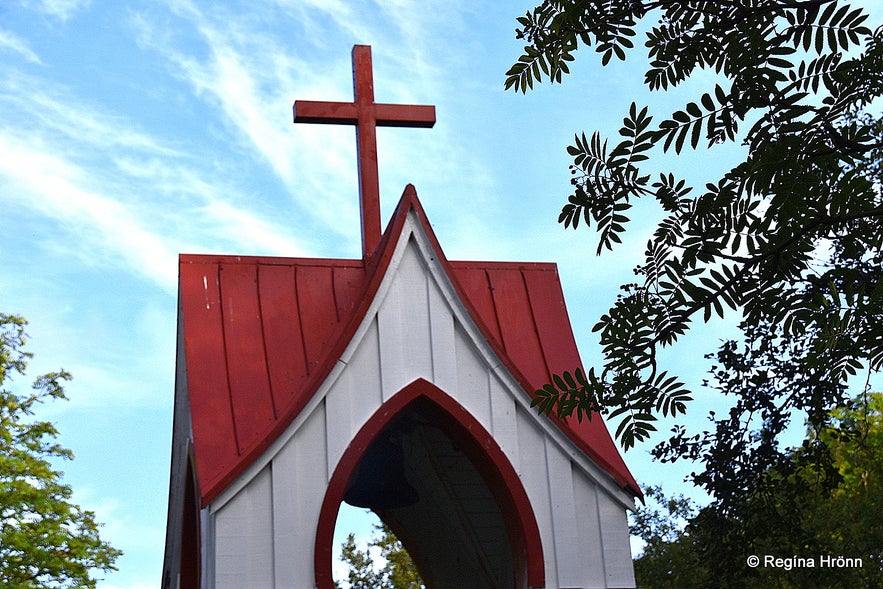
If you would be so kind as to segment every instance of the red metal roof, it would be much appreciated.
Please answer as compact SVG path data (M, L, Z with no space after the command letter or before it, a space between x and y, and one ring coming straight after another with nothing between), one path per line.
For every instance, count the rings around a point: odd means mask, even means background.
M414 190L409 185L375 253L368 262L351 260L190 255L180 256L180 307L196 468L203 505L211 501L286 429L325 380L361 322L382 279L408 212L415 209L462 301L489 342L528 395L551 380L551 374L573 369L581 363L567 313L556 266L548 263L447 262L443 256ZM562 431L623 487L640 496L640 490L619 453L600 416L581 422L552 418Z

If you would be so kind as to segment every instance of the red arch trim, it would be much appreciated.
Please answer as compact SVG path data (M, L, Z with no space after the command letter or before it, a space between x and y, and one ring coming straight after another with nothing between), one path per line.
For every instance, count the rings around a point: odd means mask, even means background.
M338 463L328 485L320 512L316 535L314 562L317 589L333 589L332 575L333 537L337 514L350 477L365 451L386 425L406 408L419 405L424 412L429 412L434 419L465 453L481 474L501 509L510 540L517 569L515 577L520 577L522 570L526 570L527 586L540 588L545 586L545 566L539 529L529 500L519 477L503 451L489 433L465 408L439 388L424 379L417 379L402 389L380 407L355 436Z

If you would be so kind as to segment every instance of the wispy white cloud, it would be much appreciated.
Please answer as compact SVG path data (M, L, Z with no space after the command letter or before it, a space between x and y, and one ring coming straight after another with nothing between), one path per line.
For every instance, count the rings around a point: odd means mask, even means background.
M271 255L290 256L302 256L308 254L301 244L281 232L269 222L242 208L236 207L229 203L221 200L215 200L205 207L206 214L211 218L215 232L220 235L231 235L236 236L238 242L248 246L249 251L260 251Z
M39 57L30 47L26 41L17 35L7 30L0 29L0 49L4 49L9 50L22 56L29 62L37 64L42 63Z
M133 149L157 155L173 157L184 155L182 151L162 144L151 136L139 130L129 121L124 118L100 111L100 107L89 103L57 86L51 87L37 77L6 69L0 73L4 90L0 97L0 103L8 115L14 111L17 117L8 117L1 131L5 133L19 133L32 137L51 137L52 153L74 147L72 151L81 152L84 146L112 153L124 149ZM58 142L60 137L66 138L64 142Z
M299 91L305 99L317 94L317 87L328 92L324 96L339 96L339 100L347 100L349 75L344 64L337 88L323 69L306 63L292 55L285 41L277 39L253 21L232 22L221 15L203 13L190 2L180 0L170 3L171 8L196 31L206 50L197 54L192 47L179 47L173 37L142 16L133 21L140 30L139 42L166 58L175 72L190 84L196 94L216 108L233 133L261 159L267 162L306 215L327 226L332 226L339 218L341 208L355 211L355 206L342 201L331 206L317 205L314 195L319 188L340 183L341 170L353 169L352 162L345 165L342 158L352 140L335 140L333 134L321 136L309 132L297 137L291 126L292 92ZM322 172L332 169L332 174Z
M274 255L323 255L328 249L315 250L324 235L354 251L358 243L357 177L353 129L290 124L292 98L346 100L352 96L349 50L329 52L319 60L300 44L296 48L269 25L270 6L290 11L304 10L340 21L340 26L359 27L377 37L405 36L414 50L383 55L384 66L375 68L382 102L435 102L418 88L442 87L436 67L421 48L420 32L431 28L427 15L409 23L407 15L428 12L404 0L383 7L384 26L346 15L356 4L341 5L342 14L322 2L258 4L247 18L228 18L222 7L207 14L188 0L167 2L178 22L171 27L160 26L155 14L134 14L129 23L138 33L140 46L160 54L194 94L216 109L234 137L234 153L242 148L267 164L287 194L274 196L295 207L294 221L283 226L255 203L259 197L241 192L249 181L236 177L234 167L200 160L200 147L173 136L160 139L126 118L104 112L62 89L48 87L38 79L1 71L7 89L0 101L21 114L22 127L0 127L4 147L11 154L0 166L1 180L15 189L0 199L17 198L19 204L61 225L70 238L55 245L91 264L108 264L134 272L173 293L176 281L175 255L180 251L204 251L208 248ZM464 147L438 133L396 132L396 141L383 144L381 180L392 203L414 168L446 177L457 176L449 162L475 160L451 155ZM185 45L176 38L183 25L191 42ZM432 3L438 13L445 11L444 3ZM481 175L480 167L472 164L471 174ZM472 199L467 193L455 198Z
M0 150L5 154L0 164L0 183L5 187L0 199L51 220L63 228L65 239L49 240L61 255L74 256L89 265L108 264L152 281L171 294L176 289L176 254L181 251L200 251L199 243L223 243L237 251L293 256L306 253L301 243L291 237L291 231L235 203L247 201L232 177L221 175L212 159L203 162L186 144L171 145L139 129L130 120L100 111L63 89L48 87L41 80L12 71L0 72L5 90L0 96L0 105L10 116L0 124Z
M270 4L279 8L290 17L292 21L297 22L305 29L305 39L319 47L327 49L326 40L330 38L338 38L338 35L328 35L329 23L347 36L351 37L363 43L368 42L372 30L366 17L373 12L366 7L364 2L350 2L343 0L270 0Z
M321 48L323 35L309 35L310 26L328 27L329 21L359 42L376 43L378 47L401 47L402 37L410 49L384 54L385 66L374 68L379 100L387 102L427 102L431 87L448 93L438 74L440 66L427 47L432 21L455 9L442 2L434 2L430 8L403 0L378 9L360 9L358 3L277 1L256 4L247 19L231 18L221 10L204 11L188 0L174 0L166 3L184 25L201 40L201 46L183 45L169 29L156 26L145 14L132 19L139 32L139 43L165 57L175 73L190 84L196 94L219 111L232 133L260 159L267 162L296 205L306 228L323 227L340 241L353 233L337 229L358 226L357 179L353 130L312 126L290 126L290 109L294 98L348 101L352 98L349 47ZM431 165L437 169L450 159L452 146L436 134L433 138L404 140L385 148L383 166L398 169ZM297 45L274 29L280 10L304 29ZM433 152L424 146L435 143L447 145ZM393 200L404 185L393 187ZM357 19L356 14L374 15Z
M132 211L118 201L89 189L82 171L61 159L10 138L0 136L0 152L5 154L0 160L0 176L3 180L5 199L13 199L16 205L32 209L65 227L71 238L68 242L70 255L86 260L116 258L117 262L159 284L166 290L173 291L177 280L175 252L162 237L144 228Z
M128 169L143 176L137 188L129 187L129 191L151 190L153 205L145 195L144 203L133 202L130 193L127 203L102 191L102 180L67 160L51 155L45 150L7 136L0 136L0 149L5 155L0 162L0 182L5 188L2 199L31 210L55 222L65 230L66 236L54 243L60 254L77 258L87 265L110 265L150 280L168 292L174 293L177 281L177 253L184 251L196 251L205 249L195 244L224 241L237 251L293 256L306 254L301 244L289 236L289 232L243 208L216 197L228 193L230 189L211 184L189 170L160 165L153 169L146 166ZM155 196L173 193L168 202L184 199L193 213L182 217L180 209L170 211L158 205L163 199ZM126 171L126 166L119 163L117 170ZM114 185L119 186L127 183L118 179Z
M23 5L31 9L61 20L67 20L76 12L86 7L90 4L91 0L24 0Z
M270 110L276 111L260 93L260 89L249 65L245 63L242 56L229 46L218 44L213 47L213 55L211 63L203 64L191 59L182 59L180 65L199 93L207 93L218 99L218 104L226 116L236 127L270 163L278 176L287 182L292 181L290 160L285 151L285 147L290 147L290 133L285 133L277 117L270 118L266 113ZM216 31L209 31L213 38Z

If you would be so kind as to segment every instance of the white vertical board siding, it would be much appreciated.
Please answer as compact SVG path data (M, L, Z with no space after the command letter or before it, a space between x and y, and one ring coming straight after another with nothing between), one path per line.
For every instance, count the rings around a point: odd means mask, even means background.
M546 460L545 437L537 424L532 421L536 418L522 410L518 410L517 415L518 443L520 455L518 473L531 504L538 526L543 547L545 566L546 588L559 588L554 536L554 528L552 523Z
M438 286L434 280L429 280L427 304L429 314L432 361L432 381L442 390L454 392L457 384L457 365L455 349L455 339L458 335L456 331L454 317Z
M603 588L608 586L604 567L604 558L598 508L598 500L599 490L597 485L593 482L579 469L573 469L574 501L577 527L579 531L579 557L582 562L584 578L583 586L587 588Z
M598 493L598 509L601 528L602 543L607 581L607 587L614 588L629 588L635 586L634 573L630 547L627 514L620 504L616 502L607 493Z
M219 589L255 589L274 588L273 545L273 497L270 468L265 468L244 488L215 514L215 586Z
M399 266L394 269L394 278L378 311L381 375L384 401L418 377L432 380L432 360L429 312L427 302L427 277L426 269L413 243L409 242L403 253Z
M314 573L314 546L319 513L329 477L326 468L326 441L325 408L323 403L312 413L310 417L273 459L272 466L273 480L273 520L276 589L295 589L312 585Z
M489 380L490 369L484 359L480 356L471 340L466 335L462 329L457 329L457 334L455 348L455 359L457 366L457 378L456 391L448 391L462 405L490 432L493 433L491 419Z
M330 476L340 458L354 436L374 413L381 404L381 386L380 347L377 320L372 317L366 331L359 344L348 359L346 366L325 397L328 423L327 448L327 470Z
M574 503L572 466L569 458L550 440L546 437L545 444L547 467L547 477L549 489L551 514L558 574L558 581L561 587L581 587L583 563L578 550L579 541Z
M520 472L520 461L518 439L518 432L516 416L517 412L517 403L495 375L490 375L489 379L492 433L495 440L506 455L516 472Z

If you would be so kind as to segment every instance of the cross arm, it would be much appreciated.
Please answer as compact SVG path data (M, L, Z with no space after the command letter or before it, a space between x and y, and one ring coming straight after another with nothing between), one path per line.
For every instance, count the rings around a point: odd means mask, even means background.
M293 106L293 122L298 123L330 124L347 125L356 125L358 121L358 114L357 105L353 103L296 100Z
M296 100L293 107L293 122L300 123L350 125L356 125L359 121L359 105L355 103L319 101ZM407 127L432 128L436 119L434 106L418 105L384 104L375 104L368 106L362 105L363 109L367 108L372 110L376 125L390 127Z
M434 127L435 119L435 106L391 104L375 104L375 113L377 125L391 127L406 127L429 128Z
M293 106L293 122L298 123L352 125L356 127L360 201L362 222L362 238L363 256L367 260L377 248L380 238L380 214L376 130L376 126L431 128L435 122L435 107L428 105L381 104L374 102L373 76L370 47L357 45L353 49L353 70L354 102L336 102L296 100Z

